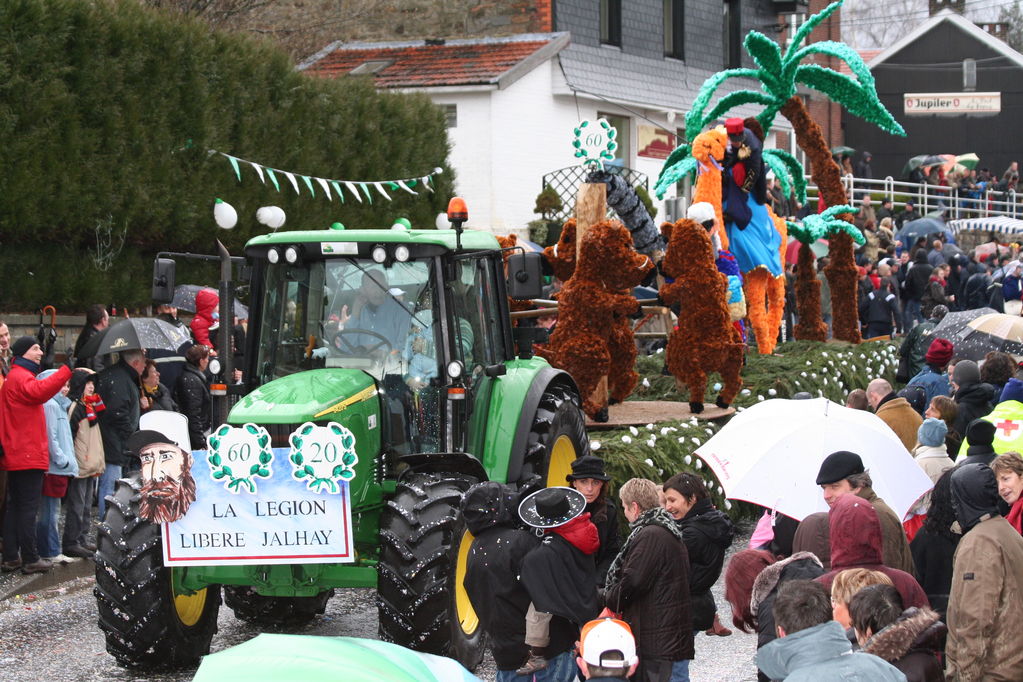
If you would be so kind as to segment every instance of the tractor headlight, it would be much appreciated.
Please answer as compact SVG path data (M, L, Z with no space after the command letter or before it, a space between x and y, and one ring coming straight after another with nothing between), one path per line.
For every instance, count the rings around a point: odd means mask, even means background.
M372 258L376 263L380 264L384 263L387 259L387 253L386 249L382 246L378 245L379 246L374 247L371 253Z
M267 257L268 261L272 264L277 264L280 260L280 254L279 250L275 248L270 248L267 253Z
M299 253L297 248L293 246L288 246L285 251L285 257L286 261L290 264L296 264L299 258Z
M452 379L457 379L461 377L463 373L464 369L462 363L456 360L449 363L446 368L448 376Z
M395 248L394 253L395 259L400 262L406 262L410 256L410 252L408 247L404 245L399 245Z

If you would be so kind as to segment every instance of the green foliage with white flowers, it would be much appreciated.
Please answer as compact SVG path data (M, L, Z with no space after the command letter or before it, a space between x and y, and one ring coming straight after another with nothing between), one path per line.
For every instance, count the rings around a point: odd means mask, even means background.
M843 404L849 392L857 388L865 388L873 378L885 378L894 384L898 361L896 341L880 341L854 345L838 342L821 343L808 341L794 341L778 346L779 355L750 355L743 373L745 387L735 401L736 410L743 410L759 402L773 398L789 398L802 391ZM605 460L612 480L620 484L634 476L661 482L678 472L689 471L704 478L716 506L736 517L749 516L755 513L752 505L725 501L712 471L693 453L727 422L691 419L684 421L664 422L623 429L590 431L591 447ZM642 379L629 400L662 400L687 401L688 395L675 389L675 378L661 374L663 353L639 357L635 366ZM715 374L710 381L712 387L717 380Z

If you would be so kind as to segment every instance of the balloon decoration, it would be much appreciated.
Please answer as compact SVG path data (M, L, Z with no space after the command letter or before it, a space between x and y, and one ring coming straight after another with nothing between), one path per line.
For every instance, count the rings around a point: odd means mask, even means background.
M238 217L237 212L234 207L220 199L216 198L214 206L214 218L217 225L223 229L231 229L235 227L238 221Z

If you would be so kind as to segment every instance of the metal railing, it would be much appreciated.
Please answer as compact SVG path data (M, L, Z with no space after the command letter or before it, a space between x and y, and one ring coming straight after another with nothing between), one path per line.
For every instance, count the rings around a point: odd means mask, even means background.
M843 178L843 183L849 202L855 206L866 192L876 201L890 199L896 209L903 208L907 200L912 200L921 216L940 211L944 213L949 220L1003 215L1016 218L1023 218L1023 194L1011 189L1005 192L988 189L982 192L965 192L945 186L894 180L891 176L876 180L859 178L847 173ZM811 180L807 175L807 201L816 202L818 194L816 186L810 184Z

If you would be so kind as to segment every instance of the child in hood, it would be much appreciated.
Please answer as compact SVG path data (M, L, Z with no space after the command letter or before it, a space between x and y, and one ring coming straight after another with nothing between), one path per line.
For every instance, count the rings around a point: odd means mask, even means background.
M195 299L196 309L195 315L190 324L191 331L196 343L211 348L216 348L209 334L218 328L219 315L218 311L219 297L217 293L208 289L203 289L198 292Z
M531 675L548 667L552 660L566 654L571 662L572 652L548 652L552 629L570 627L578 631L583 625L597 616L599 610L594 557L599 547L598 531L585 510L586 501L582 493L572 488L555 487L540 490L525 498L519 506L519 517L544 538L542 544L527 555L521 567L520 580L532 600L526 615L526 631L525 642L530 648L530 655L524 666L516 671L518 675Z

